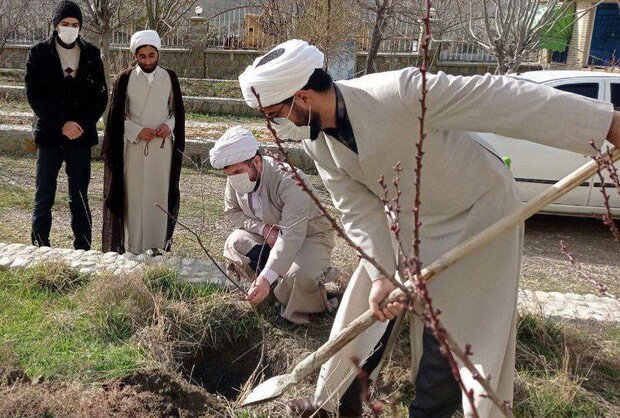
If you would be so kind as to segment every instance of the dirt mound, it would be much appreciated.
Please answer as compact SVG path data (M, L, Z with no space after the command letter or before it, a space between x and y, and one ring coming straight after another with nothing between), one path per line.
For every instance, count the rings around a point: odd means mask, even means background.
M27 378L20 378L12 384L0 386L0 416L42 417L47 416L82 417L176 417L221 416L221 411L226 410L227 405L224 400L186 382L173 374L156 370L136 372L97 386L88 386L77 383L67 384L48 382L33 385Z
M29 378L24 371L16 367L8 366L4 366L0 365L0 387L5 386L11 386L18 383L29 383L31 382Z

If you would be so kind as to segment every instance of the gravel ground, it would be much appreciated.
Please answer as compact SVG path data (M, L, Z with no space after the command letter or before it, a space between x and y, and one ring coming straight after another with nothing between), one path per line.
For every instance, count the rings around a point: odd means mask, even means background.
M578 262L582 264L582 270L609 287L609 293L620 295L620 244L614 240L604 226L594 219L539 215L526 222L526 231L521 286L531 290L583 293L596 293L594 286L584 281L560 251L559 241L564 240ZM227 221L222 221L223 210L222 202L225 179L221 174L208 171L202 172L196 169L184 169L181 179L181 219L201 234L209 250L219 258L224 240L232 227ZM29 243L30 214L34 191L35 157L17 157L2 155L0 159L0 235L3 242ZM66 176L62 169L59 178L51 240L54 246L71 247L72 238L67 200ZM90 192L94 236L93 249L100 249L101 212L103 167L101 161L94 161ZM189 233L177 227L174 249L175 254L184 257L200 257L202 252ZM347 275L351 273L356 263L356 256L339 240L333 255L334 263ZM328 195L320 185L320 178L312 176L312 180L324 201L328 201Z

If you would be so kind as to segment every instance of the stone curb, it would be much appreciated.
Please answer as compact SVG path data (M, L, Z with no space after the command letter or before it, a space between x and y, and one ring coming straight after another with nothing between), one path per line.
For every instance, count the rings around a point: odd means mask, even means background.
M144 267L161 264L177 269L184 280L195 283L211 283L221 286L225 285L226 279L212 263L202 260L164 256L160 256L153 258L142 255L125 254L121 255L113 252L88 251L34 246L30 245L0 243L0 268L20 269L32 267L38 263L49 261L64 261L84 274L92 274L98 272L111 272L115 274L132 271L141 271ZM582 295L566 293L519 290L519 312L539 314L556 321L568 321L578 323L594 323L601 322L620 325L620 301L607 297L602 297L590 294Z
M25 149L26 142L31 136L31 127L28 125L4 125L0 124L0 153L15 155L26 155L31 153ZM186 140L186 147L185 152L184 165L191 167L201 166L206 169L211 167L208 161L209 157L209 151L215 144L216 139L200 138L192 138ZM313 160L307 155L300 144L285 144L284 146L295 166L307 173L316 174L316 169ZM101 152L101 144L103 140L103 133L99 131L99 144L92 148L92 157L100 160ZM260 143L261 152L266 153L277 153L277 146L273 143Z
M188 96L183 96L185 108L186 112L199 113L209 113L246 116L259 116L258 112L248 106L243 99L231 98L208 97ZM9 99L25 99L25 90L24 86L0 85L0 95Z
M34 246L22 244L12 244L0 243L0 268L18 269L29 268L41 263L53 261L66 263L80 272L80 274L88 275L96 273L108 273L117 274L129 272L140 272L146 267L157 265L164 265L179 271L180 277L189 282L198 283L210 283L223 286L226 280L219 270L210 262L185 258L163 256L149 257L144 254L136 255L129 253L121 255L114 252L103 253L99 251L92 250L88 251Z

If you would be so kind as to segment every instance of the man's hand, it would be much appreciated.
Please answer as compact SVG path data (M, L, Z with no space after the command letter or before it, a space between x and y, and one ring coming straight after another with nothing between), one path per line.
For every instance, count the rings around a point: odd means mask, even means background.
M162 124L156 128L156 137L165 139L168 138L171 134L170 128L166 124Z
M391 320L398 316L404 310L404 304L397 302L392 302L388 304L386 308L382 309L379 306L384 299L396 288L389 278L382 278L372 282L372 286L369 297L369 304L371 312L379 321L384 322L387 320Z
M76 122L72 121L68 121L63 125L62 130L62 134L69 138L70 140L74 140L80 137L83 133L84 132L81 126Z
M620 111L615 111L613 117L611 126L608 135L607 140L611 143L616 147L620 148Z
M246 299L252 306L256 306L262 302L270 293L270 285L266 278L259 276L253 283L246 297Z
M279 235L279 230L277 227L269 225L265 225L264 229L263 227L262 235L268 245L272 248L273 248L277 239Z
M148 142L149 142L156 138L157 136L157 130L152 129L148 128L143 128L138 135L138 139L140 140L144 140Z

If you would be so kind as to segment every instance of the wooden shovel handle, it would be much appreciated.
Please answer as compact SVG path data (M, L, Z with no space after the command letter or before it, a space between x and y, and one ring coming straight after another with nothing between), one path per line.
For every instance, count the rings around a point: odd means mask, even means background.
M593 159L550 187L513 213L501 219L448 252L421 271L421 278L428 282L432 281L438 274L451 266L473 251L482 247L506 231L527 219L566 193L590 178L598 171L598 164ZM296 366L292 373L296 379L302 379L318 368L342 348L370 327L377 320L368 310L340 331L334 338L329 340L313 353L309 355ZM383 307L390 301L398 300L404 296L403 292L399 289L395 289L382 303ZM617 162L620 157L620 149L613 148L610 153L613 162ZM408 281L404 284L411 288L412 282Z

